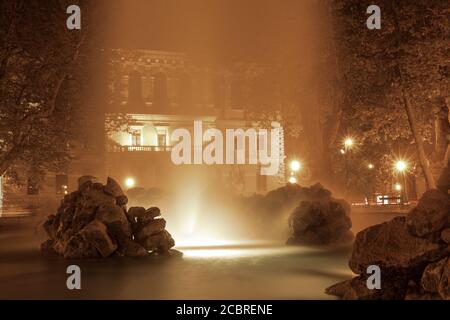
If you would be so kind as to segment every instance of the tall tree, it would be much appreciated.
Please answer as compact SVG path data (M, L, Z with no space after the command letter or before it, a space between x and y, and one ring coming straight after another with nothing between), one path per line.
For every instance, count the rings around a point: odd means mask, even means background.
M64 103L64 95L70 94L71 90L80 88L75 81L81 70L82 51L87 39L88 27L84 25L81 30L68 30L66 26L68 1L15 1L1 3L2 18L0 51L0 175L2 175L14 164L21 161L36 164L56 164L68 158L68 143L73 136L76 117L74 113L76 105L74 100L70 104Z
M57 0L53 1L25 0L0 2L1 17L0 22L0 177L18 164L34 168L59 170L70 162L74 155L75 147L90 137L86 133L95 131L97 136L103 136L103 123L93 120L104 119L104 111L100 107L102 103L93 103L103 90L98 84L103 78L98 71L102 60L99 56L101 44L99 40L99 30L92 29L92 24L101 8L88 1L75 1ZM81 29L69 30L65 24L70 15L66 11L69 5L78 4L81 9ZM109 122L108 131L124 125L119 116L119 120Z
M342 27L340 50L347 53L342 61L344 68L346 110L347 126L359 134L364 143L392 145L394 141L405 143L405 139L415 146L417 158L429 188L435 188L434 175L430 167L430 160L442 162L448 142L444 139L448 121L444 116L449 94L448 60L449 44L448 40L449 28L448 14L449 10L447 1L433 0L422 2L407 0L387 1L378 1L382 15L381 19L382 23L380 30L370 30L366 28L366 8L372 3L365 1L348 0L346 1L334 1L336 15Z

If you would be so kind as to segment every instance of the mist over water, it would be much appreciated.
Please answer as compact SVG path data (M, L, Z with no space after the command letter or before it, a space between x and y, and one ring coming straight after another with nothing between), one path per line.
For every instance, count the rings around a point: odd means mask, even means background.
M257 214L249 205L248 199L254 197L246 197L238 194L220 184L215 183L209 178L207 173L202 175L200 171L180 176L176 185L172 185L168 191L156 189L141 192L141 196L137 196L133 190L128 193L129 199L129 206L142 206L146 207L155 206L161 207L162 216L167 222L167 229L174 237L177 247L197 245L201 246L218 245L225 245L258 241L285 241L287 237L287 214L274 213L267 224L263 224L265 216ZM154 193L154 197L149 195Z

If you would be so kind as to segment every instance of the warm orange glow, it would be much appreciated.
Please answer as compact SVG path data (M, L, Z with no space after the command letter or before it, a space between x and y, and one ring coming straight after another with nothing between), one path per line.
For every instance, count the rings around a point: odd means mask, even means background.
M400 172L404 172L408 167L408 165L406 161L402 160L398 160L395 164L395 167L396 171Z
M301 163L299 161L295 160L294 160L290 162L290 169L294 172L296 172L300 170L301 168Z
M133 188L135 186L135 182L136 183L134 178L130 177L129 177L125 179L125 186L128 188Z
M351 149L353 147L354 143L354 139L351 137L346 137L344 141L344 145L346 149Z

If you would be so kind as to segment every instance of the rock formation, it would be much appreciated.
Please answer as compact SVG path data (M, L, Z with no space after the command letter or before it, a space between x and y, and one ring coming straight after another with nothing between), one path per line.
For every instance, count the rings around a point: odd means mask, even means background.
M350 229L352 225L351 221L347 214L350 212L350 207L345 201L333 199L330 192L324 188L319 183L309 188L302 188L300 204L293 210L288 220L291 231L291 237L288 239L287 244L325 245L332 244L340 244L349 242L353 239L353 235Z
M340 243L352 240L353 236L349 230L351 226L351 221L349 217L350 207L345 201L332 198L330 191L324 188L321 184L317 183L309 187L304 187L297 184L289 184L271 191L264 195L256 195L245 198L241 201L244 213L243 218L248 219L249 229L257 232L257 236L262 237L285 237L288 232L291 236L287 242L289 244L329 244ZM266 227L270 223L270 228Z
M106 185L99 183L93 176L81 176L78 181L79 185L78 190L65 196L56 213L49 216L43 225L50 239L41 244L41 250L47 253L57 254L67 258L103 258L113 256L145 256L152 252L166 255L175 244L174 240L165 229L166 221L160 217L160 209L155 207L147 209L140 207L132 207L127 210L126 206L128 199L117 182L108 176Z
M334 285L326 289L326 293L338 296L343 299L450 299L450 247L449 243L450 223L450 201L449 196L438 190L430 190L425 193L415 208L410 211L406 217L397 217L387 222L369 227L357 234L349 264L350 269L359 276L352 279ZM366 268L371 265L376 265L380 267L381 273L381 289L368 289L366 282L369 275Z

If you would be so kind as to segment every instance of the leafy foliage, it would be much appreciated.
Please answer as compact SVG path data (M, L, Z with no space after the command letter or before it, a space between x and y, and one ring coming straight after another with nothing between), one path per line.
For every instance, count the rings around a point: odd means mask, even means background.
M429 158L434 156L435 160L441 160L445 151L437 147L437 137L446 135L444 126L437 127L436 110L445 114L448 107L443 102L449 99L449 88L448 59L450 51L450 44L448 40L450 29L448 17L450 10L447 1L433 0L424 2L407 0L377 2L381 9L382 25L380 30L370 30L364 26L368 15L363 14L372 3L368 1L344 0L333 1L336 25L336 31L339 41L339 60L343 75L344 101L343 126L347 134L354 135L363 148L366 159L381 162L387 159L408 156L413 165L417 160L416 146L404 107L401 93L402 85L411 102L420 133L426 143L425 147ZM377 180L391 180L390 174L385 171L379 171ZM367 171L363 166L356 176L364 176L363 171Z
M95 102L102 93L96 83L101 77L94 71L100 49L96 33L92 31L91 24L98 8L88 1L57 1L20 0L0 2L0 11L2 15L0 22L0 176L7 172L13 175L14 168L23 167L38 173L48 169L57 171L65 169L74 156L74 150L80 145L88 146L87 140L92 139L91 131L100 136L104 134L103 121L103 112L99 104ZM68 30L66 26L67 13L65 8L75 3L83 8L81 30ZM116 121L117 126L122 126L124 121ZM93 104L98 110L91 109Z

